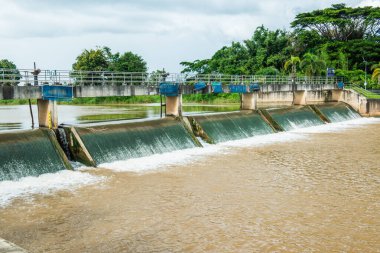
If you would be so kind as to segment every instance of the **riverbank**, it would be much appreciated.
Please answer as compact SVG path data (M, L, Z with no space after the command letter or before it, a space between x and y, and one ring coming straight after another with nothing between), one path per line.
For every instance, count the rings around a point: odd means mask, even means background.
M105 97L83 98L75 98L71 101L65 102L59 102L59 104L74 105L107 105L130 104L137 104L156 103L160 103L160 95L147 95L145 96L140 96L118 97ZM186 103L217 104L231 104L240 102L240 98L238 94L192 94L190 95L183 95L183 102ZM28 104L28 99L23 99L21 100L0 100L0 105L23 105ZM36 104L36 100L32 100L32 104Z

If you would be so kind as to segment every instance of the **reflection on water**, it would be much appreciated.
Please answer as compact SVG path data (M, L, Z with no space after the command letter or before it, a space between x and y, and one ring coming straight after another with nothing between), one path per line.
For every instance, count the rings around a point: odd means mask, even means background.
M9 130L18 129L22 129L22 124L20 123L0 123L0 131L3 130Z
M122 120L160 118L160 108L159 104L149 104L147 105L129 105L107 106L82 106L60 105L58 107L58 116L59 124L83 124ZM13 105L11 106L0 106L0 131L4 130L25 129L30 129L32 124L30 113L28 105ZM183 107L183 111L184 115L190 115L202 113L221 112L235 111L239 109L239 105L227 105L229 106L209 105L185 104ZM33 104L32 109L34 114L35 126L38 126L37 106Z

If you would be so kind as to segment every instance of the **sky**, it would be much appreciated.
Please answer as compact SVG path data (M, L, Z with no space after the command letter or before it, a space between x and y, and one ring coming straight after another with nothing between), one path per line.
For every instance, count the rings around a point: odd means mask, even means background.
M7 59L12 61L21 69L33 69L33 62L37 62L37 67L41 69L69 70L76 58L85 49L91 49L97 46L106 46L112 49L113 53L130 51L143 57L148 65L148 71L152 71L165 68L167 72L178 72L182 69L179 63L183 61L191 61L209 58L219 49L233 41L242 41L251 37L255 28L261 25L271 29L290 29L289 24L298 13L306 12L316 9L322 9L330 6L335 3L345 3L350 6L380 6L380 0L263 0L139 0L133 1L123 0L0 0L0 59Z

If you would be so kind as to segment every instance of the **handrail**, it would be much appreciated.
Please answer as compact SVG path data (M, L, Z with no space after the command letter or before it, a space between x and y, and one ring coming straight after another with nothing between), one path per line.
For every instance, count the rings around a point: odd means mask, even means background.
M50 85L69 85L71 86L78 85L151 85L156 86L162 82L176 83L184 85L191 85L201 81L210 84L213 82L220 82L223 84L249 84L253 83L274 85L291 84L334 84L343 79L336 77L314 76L297 76L294 80L291 76L283 75L230 75L214 73L212 74L194 74L194 75L175 73L167 73L163 75L155 73L133 72L99 71L58 70L42 70L37 74L31 69L0 69L0 86L6 85L11 86Z

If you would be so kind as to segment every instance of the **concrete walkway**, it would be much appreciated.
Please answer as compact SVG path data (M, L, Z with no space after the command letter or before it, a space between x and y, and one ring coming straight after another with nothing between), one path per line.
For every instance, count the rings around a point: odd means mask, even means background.
M16 245L1 238L0 239L0 253L27 253L27 251L21 248Z

